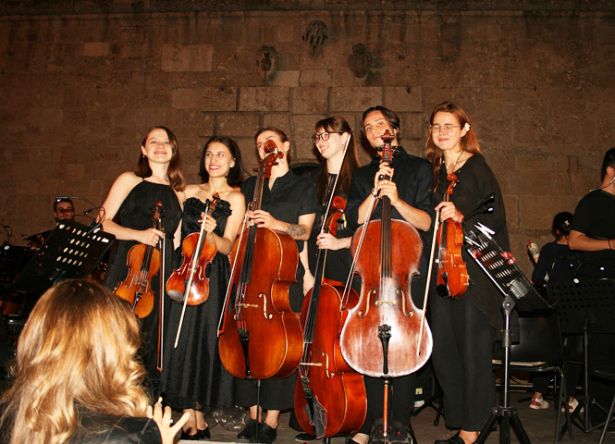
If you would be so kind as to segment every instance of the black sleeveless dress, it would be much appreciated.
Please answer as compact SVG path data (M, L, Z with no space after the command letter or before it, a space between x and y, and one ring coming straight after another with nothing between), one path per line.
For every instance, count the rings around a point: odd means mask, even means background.
M155 202L162 201L162 223L165 233L166 264L165 283L174 266L174 259L173 237L181 217L181 207L176 194L170 186L158 184L143 180L132 189L120 207L114 221L124 227L140 230L144 230L153 226L152 216ZM148 372L150 379L154 382L159 379L156 369L158 334L158 325L159 303L158 297L159 279L156 275L152 280L152 285L154 292L154 309L150 315L140 320L142 345L140 352L141 358ZM109 266L105 281L105 285L113 291L126 276L128 271L127 262L127 255L130 248L138 243L135 241L117 240L110 253ZM165 305L165 313L167 310L168 301Z
M207 270L210 287L209 298L199 306L186 306L178 347L174 350L174 344L180 319L183 304L171 300L166 334L165 361L162 377L162 390L166 402L175 409L194 408L206 412L219 408L234 406L234 378L226 372L220 361L218 350L217 329L223 305L230 272L230 265L227 255L217 253ZM182 221L182 241L188 235L200 230L199 219L206 205L196 197L186 199ZM231 213L230 204L226 201L220 199L213 214L217 222L215 232L219 237L223 235L227 219Z

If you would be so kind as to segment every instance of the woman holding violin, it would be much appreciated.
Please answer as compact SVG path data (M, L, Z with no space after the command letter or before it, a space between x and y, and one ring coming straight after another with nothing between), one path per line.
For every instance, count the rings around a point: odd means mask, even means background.
M163 283L172 270L173 261L174 235L179 243L179 225L182 196L185 185L177 139L171 130L162 126L157 126L150 129L142 141L136 170L122 173L114 182L103 204L104 217L103 229L116 236L117 240L110 254L109 266L104 285L111 289L116 289L133 270L137 275L143 264L129 254L131 248L140 244L151 251L163 240L166 254L163 261L167 264ZM140 353L152 384L151 388L155 393L159 379L157 365L159 349L159 302L158 291L160 283L159 271L143 286L148 288L150 301L143 297L137 303L137 310L140 303L148 302L152 304L153 310L140 320L142 344ZM161 208L161 230L153 227L152 215L156 208Z
M491 360L496 331L501 328L503 318L501 309L502 297L487 276L467 253L460 243L446 238L446 234L472 228L478 221L495 231L494 239L506 251L509 247L505 210L501 192L497 180L481 154L478 141L467 112L456 104L447 101L436 105L429 119L430 128L425 151L426 157L432 164L434 183L434 199L438 203L435 208L444 227L443 234L437 241L440 249L449 248L443 254L447 258L456 256L460 263L445 271L439 270L438 291L431 298L431 326L433 334L433 359L434 369L443 391L447 427L459 431L448 439L436 440L436 444L451 443L459 444L475 442L495 403L495 385ZM455 279L453 274L460 269L463 261L468 278ZM465 285L452 287L446 284L465 281ZM486 211L486 201L494 211ZM495 200L488 199L492 194Z
M228 255L239 232L245 212L244 197L237 188L242 178L241 153L235 141L229 137L213 136L205 143L201 156L199 173L204 183L186 186L181 229L183 260L166 284L167 294L172 297L167 325L165 359L162 376L162 390L165 394L165 399L174 409L187 411L190 415L184 428L183 439L199 439L211 437L204 413L217 408L233 406L234 379L224 369L219 359L216 326L221 312L230 271ZM183 301L192 261L197 261L185 311ZM201 223L204 224L202 254L197 257L195 245L201 230ZM210 257L204 257L209 247ZM208 203L210 212L205 213ZM208 285L201 285L205 279Z
M264 183L261 208L254 211L250 210L247 213L249 223L286 234L301 244L309 238L318 208L313 186L307 179L297 176L290 170L288 158L290 150L290 140L282 130L272 127L259 130L255 137L256 146L259 158L264 160L268 154L264 148L274 143L280 155L271 169L271 177ZM237 379L237 400L238 404L249 408L249 419L245 427L237 436L255 442L272 443L276 437L280 411L291 408L293 404L293 394L296 375L294 373L287 377L274 377L260 381L260 407L257 403L257 381L253 379ZM290 306L293 312L300 312L303 296L303 268L299 262L296 274L296 282L290 286L289 293ZM256 186L256 176L245 180L241 188L247 203L251 202ZM268 347L275 342L270 340L268 344L263 344L261 352L265 357L268 353ZM253 267L252 273L258 272L258 267ZM261 408L267 411L262 413Z
M431 189L432 185L432 178L429 165L425 160L409 154L399 145L400 131L400 120L398 115L391 110L382 106L375 106L367 109L362 116L362 142L368 150L377 152L377 157L369 164L356 170L353 176L346 209L349 226L353 231L367 221L369 208L377 198L386 196L390 201L391 217L409 224L417 230L425 246L429 244L433 205ZM409 425L415 393L415 376L412 374L391 378L392 394L388 409L392 420L387 424L387 441L395 443L409 443L411 439ZM371 432L371 442L384 442L384 423L383 378L365 377L365 383L367 394L367 415L360 434L352 439L362 444L366 443ZM429 249L421 246L419 242L409 247L407 254L422 251L422 255L419 259L418 271L424 277ZM386 132L392 135L391 145L395 152L390 163L382 161L383 155L384 137ZM424 285L414 278L411 285L414 304L420 306ZM370 221L382 219L382 205L378 204L371 215ZM367 267L377 271L380 267L379 260L379 252L374 252L374 263ZM394 238L391 243L399 245L404 239ZM363 358L369 360L370 355Z
M325 271L326 278L341 282L345 281L350 269L351 261L350 252L351 234L347 229L347 224L344 209L353 173L358 167L358 161L355 143L350 126L342 116L335 116L323 119L317 122L315 126L316 132L312 138L317 151L321 169L317 181L317 189L318 199L322 204L317 223L314 224L311 236L307 244L310 270L306 270L304 281L308 281L307 288L311 288L313 283L313 273L318 249L328 249ZM331 225L325 231L321 233L322 224L328 222L323 220L328 202L328 193L339 175L335 194L336 198L332 203L332 207L329 212L329 221ZM344 158L344 147L349 137L346 156Z

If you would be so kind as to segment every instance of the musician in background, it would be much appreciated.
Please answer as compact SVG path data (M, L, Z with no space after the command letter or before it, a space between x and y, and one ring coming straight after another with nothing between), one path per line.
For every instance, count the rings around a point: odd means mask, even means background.
M461 296L453 297L443 289L430 297L431 323L433 338L433 352L432 356L435 372L443 391L446 426L458 432L448 439L436 440L436 444L452 443L459 444L474 442L490 415L492 407L496 404L495 387L492 364L492 345L497 338L495 333L503 327L502 297L494 284L462 247L461 254L465 262L471 284ZM464 231L472 229L479 222L495 231L494 238L503 250L509 250L509 244L504 203L498 182L480 152L479 144L469 116L465 110L450 101L437 104L429 119L430 126L425 150L426 158L432 163L434 184L434 198L438 203L435 208L442 222L447 220L462 224ZM492 194L496 199L490 204L494 209L490 214L481 210L481 204ZM458 181L449 200L444 199L453 172Z
M544 286L554 283L572 283L577 276L582 266L580 253L569 249L569 235L572 227L573 215L565 211L556 214L553 219L551 232L555 240L544 245L541 249L532 276L532 282L537 286ZM534 391L529 407L535 410L545 409L549 408L549 403L543 397L551 377L547 374L538 373L530 376L534 386ZM582 372L579 366L567 360L564 363L564 372L566 376L566 387L569 397L569 403L572 411L578 403L573 397ZM577 346L582 347L579 336L570 336L565 339L566 346L564 350L573 349Z
M153 392L157 391L159 378L157 370L158 347L159 283L165 283L173 268L173 256L174 248L179 245L179 223L182 211L181 205L185 183L181 167L181 160L177 139L171 130L162 126L155 126L148 131L142 141L136 170L122 173L114 182L103 204L104 216L103 229L116 236L116 241L110 254L109 266L104 285L113 290L124 280L128 273L127 258L130 248L135 245L142 244L156 247L161 239L165 239L166 267L164 279L159 279L159 274L153 277L151 284L154 295L154 310L150 315L142 319L141 325L142 345L140 352L145 366L148 371ZM153 228L152 216L156 201L162 202L162 224L164 232Z
M584 252L584 265L582 271L582 277L592 279L615 278L615 147L607 150L604 156L601 171L601 187L592 191L582 198L576 207L569 239L570 249Z
M228 255L239 232L245 213L244 196L237 190L242 178L241 153L235 141L228 137L214 136L205 143L201 156L199 173L204 183L186 186L184 210L182 217L182 243L189 234L198 235L207 200L212 201L217 197L213 214L205 216L205 233L209 242L213 242L217 252L205 269L196 270L195 283L205 272L209 283L209 295L199 295L204 301L198 305L187 306L182 321L183 293L179 302L176 294L170 303L166 334L165 361L162 374L162 391L165 395L165 401L176 410L183 410L189 413L189 418L183 429L182 439L196 440L210 437L210 432L204 413L219 408L234 406L234 379L224 368L219 359L216 328L222 309L230 272ZM196 251L179 263L177 269L181 264L189 270ZM172 278L167 283L167 292L176 291L168 285L179 282ZM180 321L182 325L177 347L174 346ZM189 271L176 278L183 283L189 276Z
M385 144L381 137L387 129L394 137L391 145L397 150L391 165L383 164L378 156L369 164L356 170L351 184L346 211L349 226L353 232L368 219L367 211L375 195L388 196L392 206L392 218L405 220L418 230L422 237L424 246L420 269L421 276L425 276L425 267L429 253L429 237L428 232L431 226L433 210L433 203L431 194L432 180L429 165L425 160L408 154L399 144L400 132L400 119L396 113L382 106L376 106L367 109L362 116L362 142L366 149L372 152ZM389 408L393 418L388 442L397 443L407 443L411 441L409 426L411 412L414 403L416 379L414 373L400 377L391 379L393 396ZM367 443L370 432L372 436L371 442L378 443L383 442L383 379L365 376L368 406L366 418L360 433L352 439L361 444ZM424 288L420 279L414 279L412 287L413 302L420 308ZM381 219L381 205L376 205L370 220ZM390 180L378 180L382 176L389 176Z
M606 152L603 158L600 177L602 182L600 188L592 191L582 198L576 207L569 237L569 245L571 249L583 252L583 264L580 275L582 280L606 279L615 279L615 147L611 147ZM590 366L597 365L610 365L615 359L615 339L613 335L603 334L592 334L589 352ZM591 379L590 384L590 393L595 394L601 405L608 406L612 395L612 388L608 383ZM577 403L572 397L569 401L569 409L576 407ZM591 409L592 415L599 413L599 409ZM594 421L605 419L593 417Z
M67 197L59 197L54 200L53 207L54 215L56 222L61 222L59 221L66 220L73 221L75 218L75 213L74 204L71 198Z
M273 141L283 155L272 168L270 179L265 182L263 193L261 210L248 211L249 221L257 226L279 231L289 235L298 242L298 249L309 238L315 218L318 206L313 187L309 180L295 175L289 168L288 156L290 149L290 142L287 136L282 130L270 127L259 130L255 137L256 146L260 160L266 157L264 148L266 141ZM247 379L237 379L237 403L249 409L249 420L237 437L259 442L270 443L276 440L280 411L292 408L294 386L296 374L283 378L273 378L261 381L260 398L260 407L267 412L263 415L257 412L257 381ZM300 312L303 296L303 283L304 269L299 260L295 284L290 287L289 296L291 308L296 312ZM256 177L251 177L244 182L241 188L247 204L252 200L256 183ZM267 350L263 348L262 353L266 354ZM259 422L257 435L257 417ZM257 272L256 266L252 272Z

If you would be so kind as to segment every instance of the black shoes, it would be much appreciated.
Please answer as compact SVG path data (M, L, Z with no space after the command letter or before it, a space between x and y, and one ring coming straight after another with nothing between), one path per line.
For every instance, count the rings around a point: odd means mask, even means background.
M316 438L315 436L305 432L304 432L297 434L295 437L295 441L301 443L315 440Z
M251 440L251 442L255 442L269 444L273 443L277 436L277 430L273 428L266 424L259 424L258 433L254 440Z
M210 427L206 427L206 428L202 430L198 430L194 435L189 435L182 431L181 438L183 440L196 440L211 439Z
M277 430L263 423L258 423L258 435L257 432L257 421L253 419L248 419L244 428L237 434L237 438L246 440L250 442L255 442L269 444L275 440L277 436Z
M244 427L237 435L237 439L245 439L251 442L256 436L256 429L257 421L254 419L248 419Z

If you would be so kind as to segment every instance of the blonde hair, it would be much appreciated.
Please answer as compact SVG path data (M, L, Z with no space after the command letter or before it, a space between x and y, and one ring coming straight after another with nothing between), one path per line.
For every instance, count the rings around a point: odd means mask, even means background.
M139 328L135 317L124 302L98 284L82 280L65 280L45 292L35 306L19 338L14 369L15 376L13 384L4 394L1 401L4 411L1 419L2 429L9 431L10 444L38 442L63 443L67 441L80 427L77 409L105 415L120 416L146 416L149 399L141 384L146 371L135 358L139 345Z

